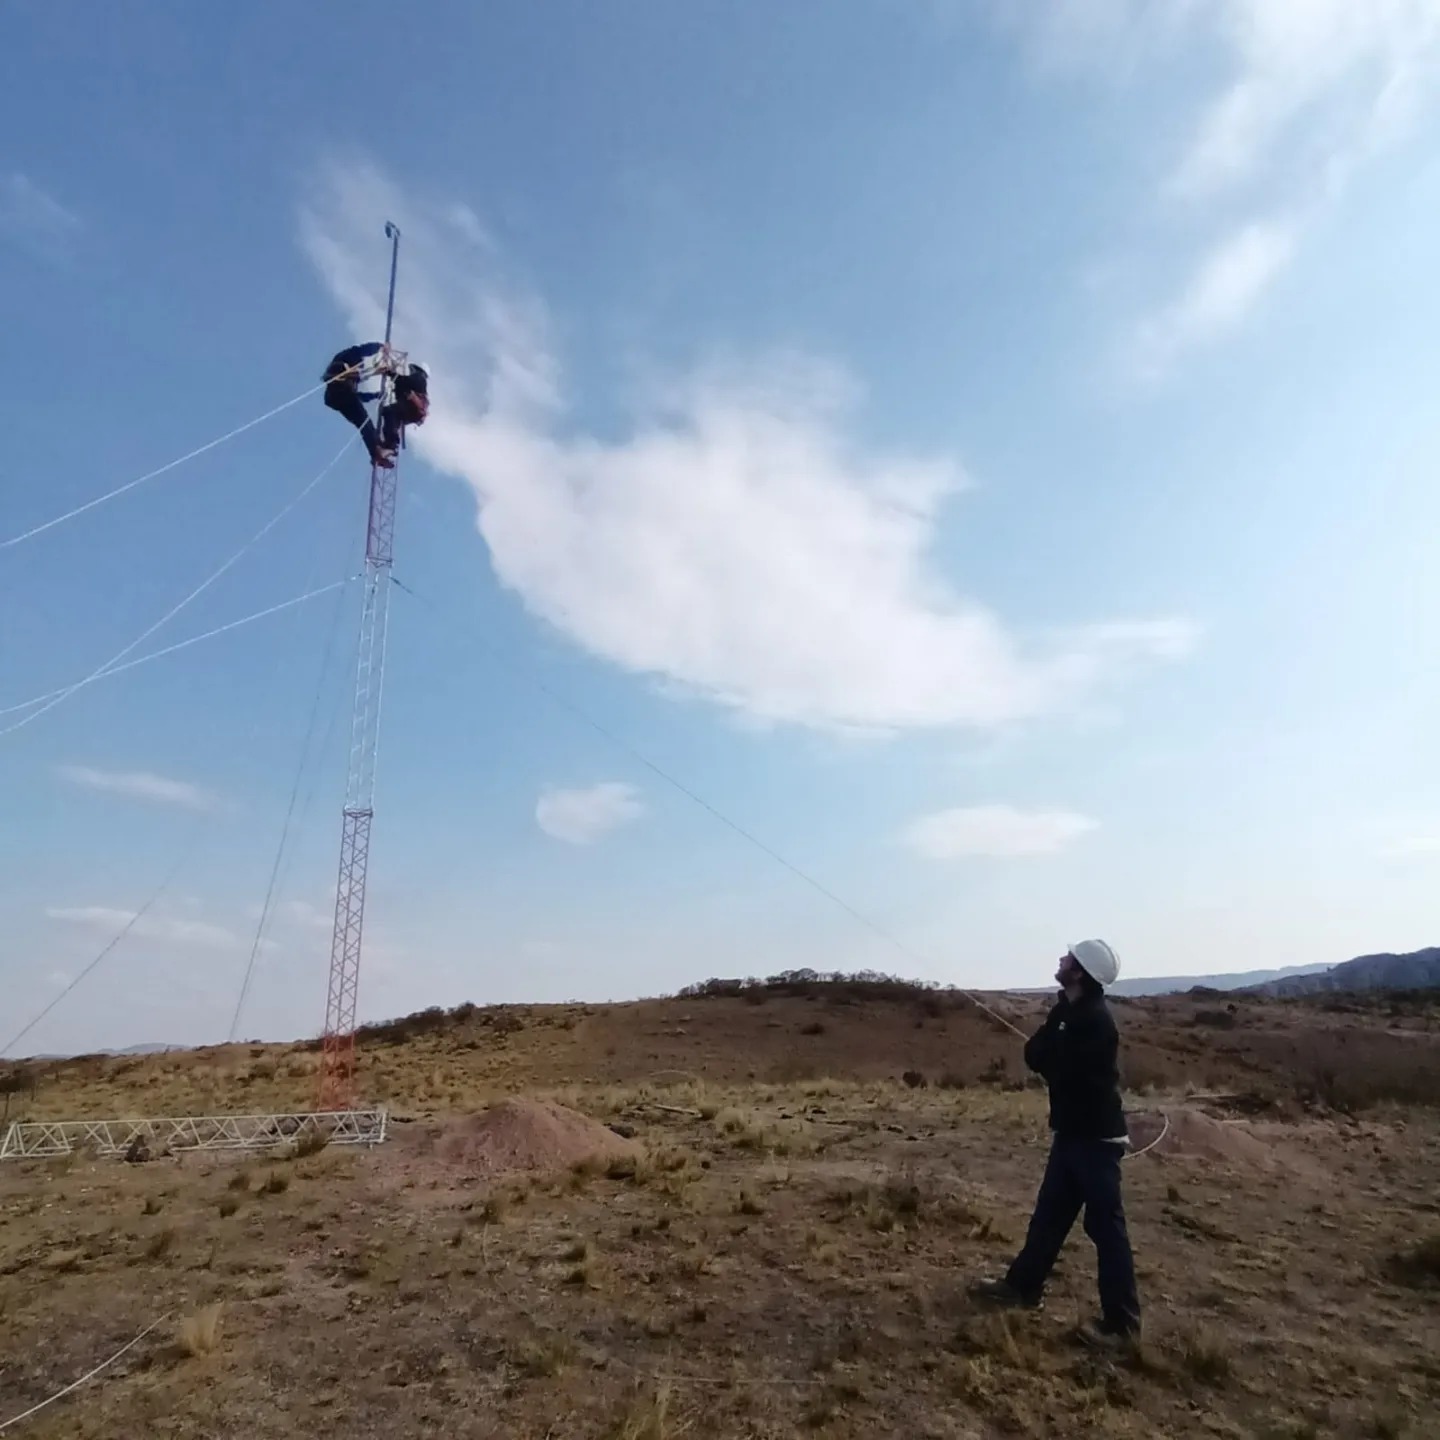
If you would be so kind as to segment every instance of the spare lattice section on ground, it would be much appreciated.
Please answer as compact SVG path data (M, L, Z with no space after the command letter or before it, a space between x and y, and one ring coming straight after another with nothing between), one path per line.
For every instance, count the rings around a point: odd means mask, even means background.
M329 1144L378 1145L386 1138L387 1113L383 1107L369 1110L155 1118L11 1123L0 1141L0 1160L50 1157L87 1149L99 1156L132 1155L138 1158L141 1150L153 1155L184 1150L237 1150L258 1149L320 1136Z

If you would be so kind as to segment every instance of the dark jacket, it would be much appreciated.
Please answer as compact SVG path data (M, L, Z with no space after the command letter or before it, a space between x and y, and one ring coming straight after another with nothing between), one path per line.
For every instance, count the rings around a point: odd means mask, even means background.
M347 376L337 383L352 389L358 389L358 380L366 375L365 363L381 353L383 347L380 341L351 346L337 353L327 366L322 379L333 386L346 371L361 367L356 374ZM359 398L366 403L379 398L379 391L359 394Z
M1117 1139L1125 1137L1127 1130L1119 1086L1117 1030L1103 995L1087 996L1072 1003L1062 994L1039 1030L1025 1043L1024 1056L1027 1066L1046 1080L1049 1092L1051 1129L1064 1138Z

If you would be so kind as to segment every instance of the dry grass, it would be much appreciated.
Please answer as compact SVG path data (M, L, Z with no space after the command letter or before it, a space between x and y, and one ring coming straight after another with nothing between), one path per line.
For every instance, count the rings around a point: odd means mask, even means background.
M145 1244L144 1251L145 1258L152 1261L162 1260L170 1254L176 1239L176 1229L172 1226L166 1226L156 1231Z
M682 1423L676 1418L673 1389L669 1382L661 1381L652 1388L648 1387L624 1403L621 1413L605 1433L608 1440L674 1440L692 1427L687 1423Z
M222 1303L214 1302L181 1319L176 1338L177 1349L186 1357L195 1358L212 1353L218 1347L223 1309Z
M330 1136L321 1129L313 1129L295 1141L293 1158L302 1159L317 1155L326 1150L330 1142Z
M525 1007L518 1029L458 1015L366 1054L366 1073L394 1097L398 1123L379 1151L254 1157L246 1170L200 1155L140 1168L75 1156L62 1166L0 1167L0 1416L87 1369L116 1335L133 1333L133 1305L188 1283L240 1307L226 1325L227 1363L195 1367L196 1384L144 1364L68 1400L64 1434L151 1434L161 1415L173 1440L232 1434L367 1433L381 1423L389 1440L417 1440L473 1415L500 1436L789 1436L1001 1436L1106 1440L1268 1435L1296 1396L1289 1434L1420 1440L1422 1415L1440 1412L1440 1366L1433 1361L1432 1196L1440 1191L1440 1116L1423 1106L1372 1109L1359 1125L1280 1104L1256 1128L1276 1162L1226 1165L1181 1153L1126 1164L1125 1195L1146 1308L1147 1348L1123 1359L1093 1356L1074 1343L1071 1325L1095 1306L1092 1251L1077 1225L1041 1314L989 1315L963 1293L969 1276L993 1271L1017 1241L1044 1163L1044 1096L1022 1086L1014 1045L962 1009L769 993L758 1006L722 997L618 1007ZM1192 1023L1193 1001L1117 1006L1127 1046L1165 1082L1289 1095L1292 1046L1348 1055L1371 1017L1241 1002L1232 1029ZM243 1074L245 1103L290 1108L287 1087L309 1093L309 1049L245 1047L154 1058L127 1070L109 1061L46 1068L36 1103L76 1115L198 1110L201 1087L220 1108ZM455 1169L439 1141L451 1105L469 1110L516 1091L543 1092L630 1129L643 1152L635 1164L525 1177ZM139 1261L165 1224L177 1237L148 1271ZM777 1081L798 1052L811 1069L804 1079ZM163 1198L163 1221L140 1214L149 1198ZM1435 1054L1420 1029L1399 1044ZM1369 1287L1355 1262L1373 1255Z
M547 1335L517 1342L508 1353L509 1362L523 1375L542 1378L553 1378L559 1375L574 1362L576 1355L574 1343L565 1335Z
M1202 1384L1218 1387L1226 1384L1231 1377L1232 1367L1231 1353L1222 1336L1211 1330L1200 1328L1181 1335L1178 1345L1178 1361L1184 1373Z

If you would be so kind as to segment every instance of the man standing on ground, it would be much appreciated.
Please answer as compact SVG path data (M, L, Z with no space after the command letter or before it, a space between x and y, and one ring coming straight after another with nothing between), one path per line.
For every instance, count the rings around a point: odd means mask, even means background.
M1085 1230L1097 1249L1101 1319L1081 1329L1082 1338L1099 1346L1120 1346L1139 1338L1140 1314L1132 1254L1122 1205L1120 1164L1129 1140L1119 1087L1117 1031L1103 992L1119 975L1116 953L1101 939L1076 944L1063 958L1055 976L1063 991L1040 1029L1025 1043L1025 1064L1047 1081L1053 1143L1023 1248L1003 1278L979 1282L972 1293L994 1303L1036 1309L1042 1304L1044 1287L1065 1240L1083 1206Z

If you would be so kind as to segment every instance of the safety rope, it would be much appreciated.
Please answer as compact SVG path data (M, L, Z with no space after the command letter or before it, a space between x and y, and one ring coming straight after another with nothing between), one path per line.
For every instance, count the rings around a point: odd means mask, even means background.
M160 618L108 660L80 680L61 690L29 714L0 729L0 738L27 725L98 679L124 659L151 635L182 611L228 571L301 502L331 471L358 437L358 433L350 437L330 461L258 531L204 580Z
M276 614L332 592L358 579L358 574L308 591L197 635L104 670L96 676L95 680L106 679ZM0 708L0 716L24 710L64 693L64 687Z
M160 884L137 910L126 919L118 931L86 966L0 1049L0 1056L7 1054L88 978L115 949L148 912L169 890L186 864L195 857L195 840L210 817L205 817L189 831L175 863Z
M290 836L302 782L311 759L311 746L343 612L342 606L337 602L327 636L293 781L250 951L228 1033L229 1042L235 1041L244 1007L249 994L258 956L273 912L282 866Z
M25 1411L0 1423L0 1434L27 1419L78 1389L122 1357L173 1315L174 1311L163 1314L102 1362L73 1382Z
M476 632L467 630L476 643L506 668L535 687L550 700L629 755L634 760L831 902L923 970L931 968L925 957L848 902L834 891L727 815L709 801L643 754L635 745L608 728L575 703L552 688L532 672L510 660ZM957 987L956 992L1008 1030L1024 1040L1025 1034L1019 1027L972 993ZM434 603L396 578L397 586L437 614L443 614Z
M331 382L323 381L294 398L165 464L15 536L0 542L0 550L9 549L83 514L222 445L308 399ZM351 367L336 378L345 378L360 367Z
M1170 1128L1170 1120L1167 1112L1161 1111L1160 1114L1163 1122L1161 1130L1157 1137L1146 1145L1142 1149L1130 1152L1121 1157L1125 1160L1132 1160L1140 1157L1155 1149L1165 1138Z

